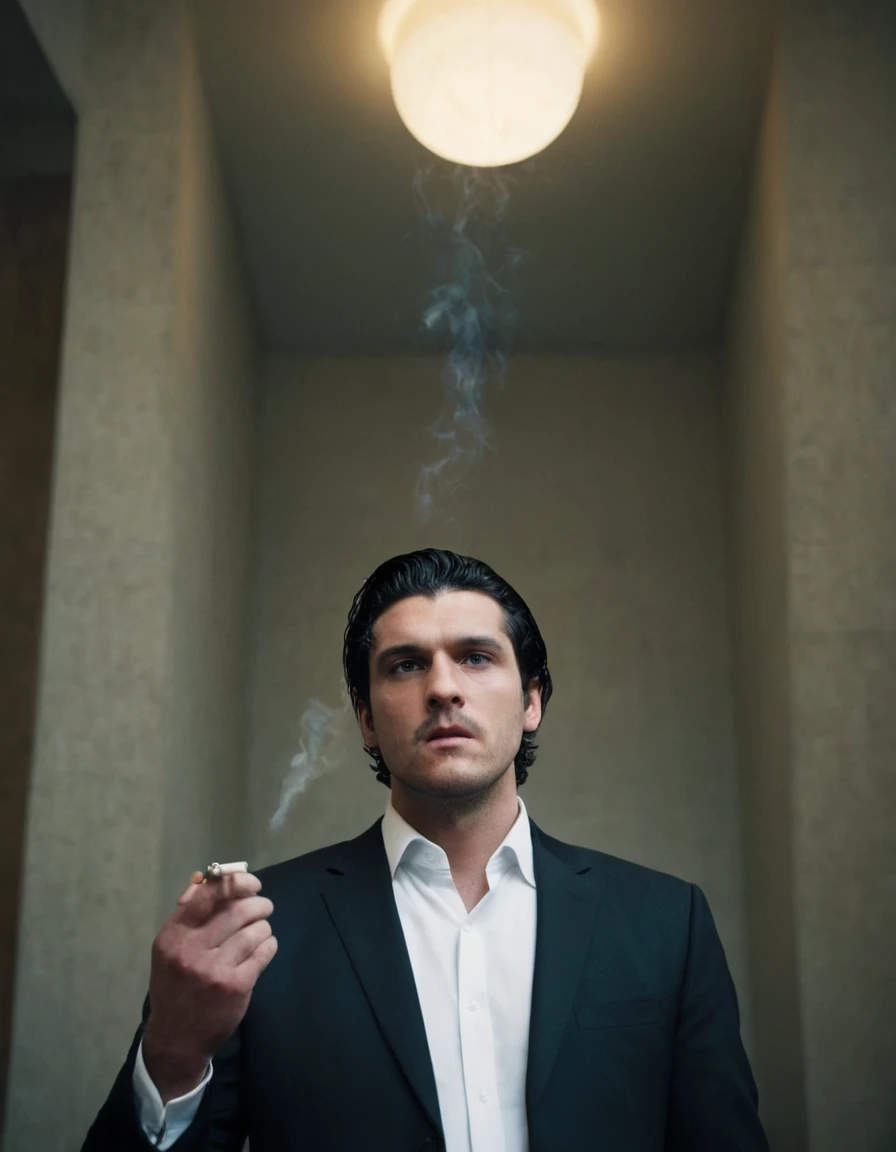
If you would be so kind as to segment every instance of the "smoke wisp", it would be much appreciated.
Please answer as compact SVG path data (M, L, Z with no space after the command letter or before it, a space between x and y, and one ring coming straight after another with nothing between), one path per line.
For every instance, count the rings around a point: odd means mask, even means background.
M509 244L503 227L514 177L506 170L448 166L440 162L417 174L413 186L415 203L426 224L444 240L438 286L429 293L422 318L423 328L447 354L442 376L443 383L441 412L428 430L437 447L435 458L421 469L416 488L416 507L419 518L427 522L442 511L442 502L464 486L490 446L492 433L483 411L486 383L503 380L515 319L514 277L527 253ZM280 831L295 800L304 793L309 783L339 765L344 744L344 721L353 714L349 705L336 709L312 698L299 722L299 747L290 764L270 826L272 832Z
M277 808L270 822L270 830L275 832L280 830L295 799L304 792L309 782L334 769L338 762L338 750L337 743L342 723L346 715L346 708L333 708L316 699L311 699L299 722L299 749L292 758L289 770L283 782Z
M446 172L435 165L425 172L418 172L414 182L415 202L428 225L448 238L444 262L444 281L430 293L423 315L423 327L447 343L448 353L443 375L443 402L440 414L428 430L439 448L436 459L422 468L416 488L416 509L421 520L428 521L438 512L439 500L462 487L490 445L491 431L482 409L486 380L503 378L515 312L511 280L525 254L507 243L503 225L511 190L511 177L505 170L456 167Z

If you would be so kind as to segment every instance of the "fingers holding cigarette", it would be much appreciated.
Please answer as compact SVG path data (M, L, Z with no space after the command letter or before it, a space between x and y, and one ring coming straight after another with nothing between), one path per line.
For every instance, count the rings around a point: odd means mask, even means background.
M277 944L269 920L274 910L271 900L258 896L262 882L249 871L244 861L223 865L211 865L204 871L195 871L176 908L161 927L153 943L150 980L151 1010L144 1033L144 1062L164 1101L181 1094L198 1084L211 1059L243 1018L258 978L277 952ZM171 1068L179 1069L172 1079Z
M189 903L197 892L202 890L205 885L213 884L216 888L221 885L220 892L228 896L251 895L260 888L260 883L248 871L247 861L209 864L204 871L197 870L192 873L189 885L177 902L182 905ZM249 882L242 880L242 876L249 876Z

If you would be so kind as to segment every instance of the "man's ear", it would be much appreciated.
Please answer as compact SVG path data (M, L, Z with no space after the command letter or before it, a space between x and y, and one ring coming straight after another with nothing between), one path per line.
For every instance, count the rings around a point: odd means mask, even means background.
M542 691L541 682L536 678L532 678L524 694L524 702L525 706L524 717L524 732L535 732L541 723L542 715Z
M361 700L357 707L357 717L362 736L366 747L374 748L377 747L372 712L369 705Z

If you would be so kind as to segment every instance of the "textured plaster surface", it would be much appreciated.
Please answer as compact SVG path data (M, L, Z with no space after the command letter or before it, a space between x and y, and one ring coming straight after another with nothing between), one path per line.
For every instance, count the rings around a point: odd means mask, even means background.
M80 25L83 68L66 321L62 360L38 716L28 821L5 1150L63 1152L79 1145L127 1050L146 990L150 941L192 867L238 841L243 753L242 677L254 403L254 331L182 5L97 2L86 7Z

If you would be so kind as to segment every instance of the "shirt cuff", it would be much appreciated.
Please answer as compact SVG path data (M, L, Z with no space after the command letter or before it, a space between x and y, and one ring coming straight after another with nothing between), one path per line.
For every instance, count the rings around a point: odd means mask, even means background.
M160 1095L147 1070L143 1059L141 1039L136 1056L132 1079L132 1087L139 1121L144 1134L154 1147L163 1150L170 1148L191 1124L196 1115L206 1087L212 1078L213 1064L209 1065L203 1078L197 1087L183 1096L169 1100L167 1106L163 1104Z

